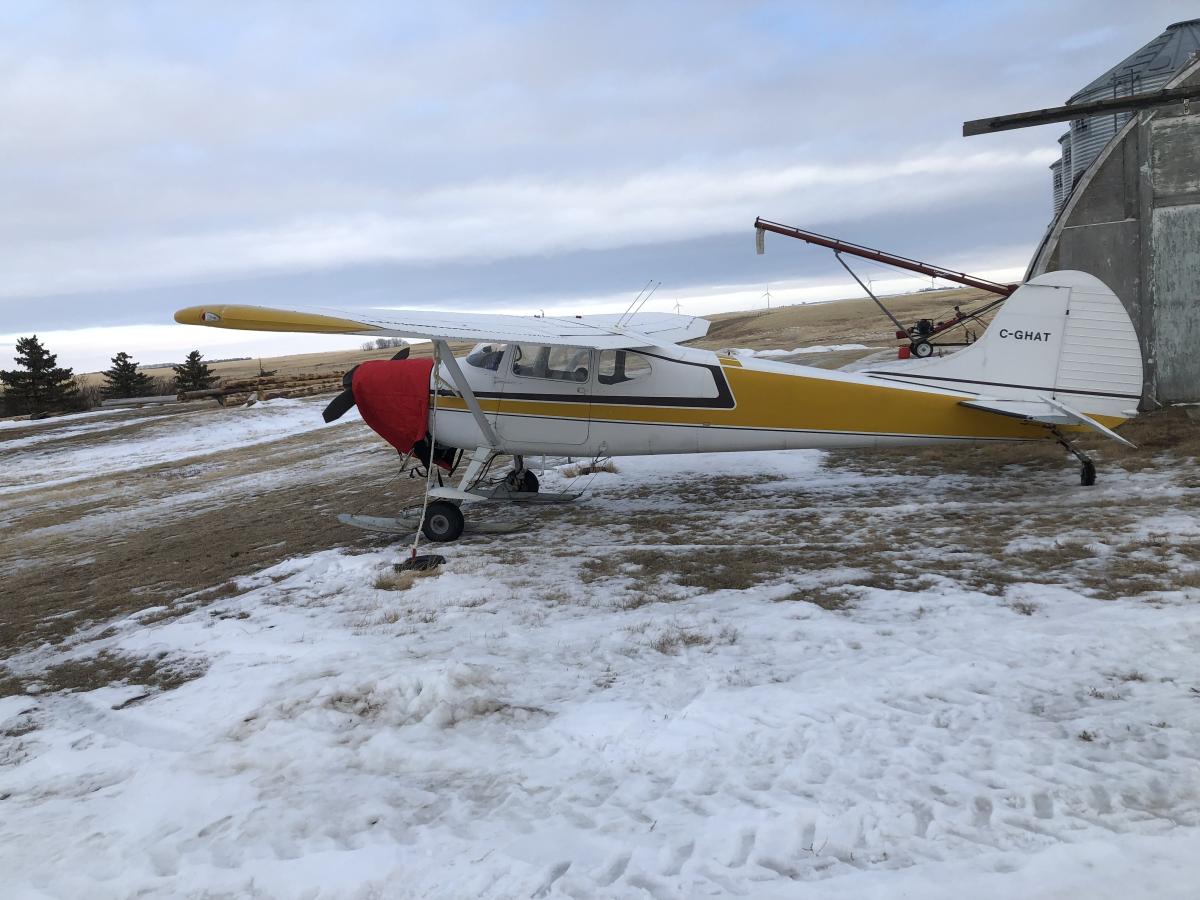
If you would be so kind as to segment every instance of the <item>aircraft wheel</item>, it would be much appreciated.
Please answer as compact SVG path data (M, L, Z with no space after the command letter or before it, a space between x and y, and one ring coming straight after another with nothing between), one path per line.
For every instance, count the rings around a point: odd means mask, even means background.
M933 352L933 346L927 341L922 340L913 344L911 349L913 354L919 358L927 358L931 356Z
M1096 481L1096 470L1094 462L1089 459L1083 461L1081 468L1081 486L1093 486Z
M462 535L465 525L464 517L458 506L447 501L437 500L428 505L422 529L423 533L427 539L433 542L448 542L456 540Z
M510 472L506 479L506 484L510 490L519 493L538 493L540 485L537 476L531 471L527 469L518 475L516 472Z

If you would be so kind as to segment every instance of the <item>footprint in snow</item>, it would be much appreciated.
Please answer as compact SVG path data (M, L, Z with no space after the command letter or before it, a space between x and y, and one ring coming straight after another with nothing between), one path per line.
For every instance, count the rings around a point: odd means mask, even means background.
M1042 819L1048 819L1052 817L1054 813L1053 802L1050 796L1042 791L1034 794L1032 798L1035 816Z
M675 848L670 854L671 858L669 862L662 871L662 875L670 877L677 876L680 872L683 866L691 857L694 851L694 841L689 841Z
M602 868L596 877L596 882L602 886L608 886L612 884L624 874L630 861L631 854L627 853L623 853L616 858L606 866Z
M530 895L531 898L542 898L548 896L555 882L563 876L571 866L570 861L559 863L553 866L548 872L540 885Z
M745 865L755 844L756 837L754 829L745 829L740 836L736 847L728 865L731 868L739 868Z
M975 810L972 823L974 827L981 828L985 828L990 826L990 821L993 810L993 805L990 799L981 796L975 798L974 803Z

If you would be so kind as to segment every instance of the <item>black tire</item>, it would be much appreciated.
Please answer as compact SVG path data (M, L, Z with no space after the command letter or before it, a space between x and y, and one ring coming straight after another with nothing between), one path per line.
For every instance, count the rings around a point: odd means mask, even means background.
M433 542L448 542L456 540L462 535L465 525L464 517L459 507L449 501L437 500L428 505L422 529L423 533L427 539Z
M921 358L927 358L931 356L933 352L933 347L928 341L918 341L912 345L911 349L912 355Z
M506 484L510 490L519 493L538 493L540 486L539 481L535 474L526 468L519 476L515 473L510 472L506 479Z
M1085 460L1081 466L1081 486L1093 486L1096 481L1096 469L1093 460Z

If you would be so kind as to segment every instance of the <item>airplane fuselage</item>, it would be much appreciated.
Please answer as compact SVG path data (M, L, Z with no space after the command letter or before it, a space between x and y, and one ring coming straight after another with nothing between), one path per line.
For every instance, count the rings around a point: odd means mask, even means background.
M1041 426L960 406L960 401L976 396L979 390L924 386L867 374L853 374L680 347L623 351L563 350L512 344L490 350L483 344L459 364L488 419L509 453L592 456L820 448L858 448L954 442L1042 440L1049 435ZM439 443L471 449L488 443L463 399L445 388L438 394L433 425Z

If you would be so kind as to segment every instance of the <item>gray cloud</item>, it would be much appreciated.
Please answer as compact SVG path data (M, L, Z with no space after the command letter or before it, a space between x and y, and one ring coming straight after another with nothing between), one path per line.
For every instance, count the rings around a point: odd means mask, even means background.
M1181 14L1172 3L1127 4L1072 3L924 4L646 4L402 7L397 4L15 4L0 9L0 260L0 332L158 321L193 298L280 303L458 303L485 306L624 290L652 275L685 286L821 273L828 262L780 252L757 261L749 252L749 221L758 213L939 259L977 249L1032 246L1049 214L1047 161L1057 132L1049 128L963 141L957 134L962 119L1058 102Z

